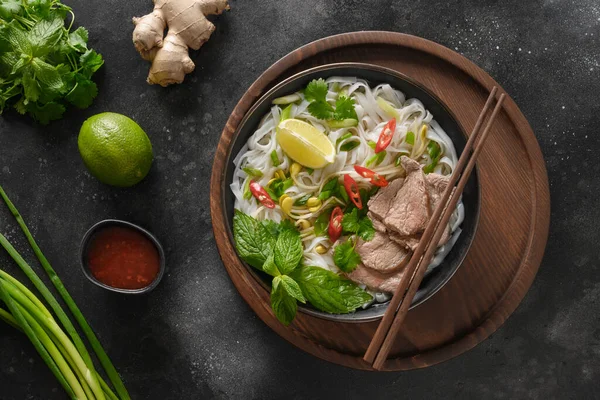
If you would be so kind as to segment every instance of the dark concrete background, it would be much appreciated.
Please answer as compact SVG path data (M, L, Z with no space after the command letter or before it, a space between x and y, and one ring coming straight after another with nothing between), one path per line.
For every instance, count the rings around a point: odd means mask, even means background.
M599 202L596 194L600 191L599 137L600 7L596 1L417 1L295 0L231 1L232 11L217 19L217 31L200 52L192 54L198 68L183 85L166 89L145 84L148 65L139 58L131 43L131 18L151 11L151 1L72 0L77 22L90 30L90 44L104 56L106 64L97 77L101 94L89 110L69 112L65 119L43 128L11 113L0 118L0 182L20 208L40 244L98 334L135 399L261 398L591 398L599 396L600 361ZM469 352L442 365L406 373L370 373L346 369L309 356L281 339L256 317L235 290L221 264L211 232L208 191L213 152L228 115L248 86L273 62L303 44L335 33L373 29L399 31L421 36L457 50L489 72L518 103L536 133L547 162L553 205L551 232L545 258L531 290L519 308L492 337ZM138 223L157 234L167 250L169 272L154 293L134 298L112 294L85 281L78 265L79 242L88 226L109 216ZM137 120L152 138L156 159L149 177L135 188L123 190L102 185L85 171L77 150L77 133L82 122L91 115L105 110L123 113ZM0 324L0 399L63 399L65 395L24 336ZM0 228L30 260L34 260L12 217L0 206ZM14 274L17 269L2 251L0 265Z

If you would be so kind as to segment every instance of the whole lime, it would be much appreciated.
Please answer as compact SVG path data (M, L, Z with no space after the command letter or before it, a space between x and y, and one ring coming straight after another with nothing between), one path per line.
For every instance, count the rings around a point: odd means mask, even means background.
M134 121L126 116L116 113L107 112L95 115L86 120L81 127L78 139L78 145L81 156L90 173L103 183L115 186L124 187L133 186L142 180L149 172L153 159L152 145L144 130Z

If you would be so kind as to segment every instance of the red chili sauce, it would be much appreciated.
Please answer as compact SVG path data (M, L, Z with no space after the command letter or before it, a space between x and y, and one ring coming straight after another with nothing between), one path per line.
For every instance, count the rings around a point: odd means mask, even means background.
M115 226L102 229L93 237L88 250L89 267L92 274L97 280L112 287L124 289L138 289L143 288L151 284L157 276L160 268L160 259L158 251L153 242L141 233L131 228Z

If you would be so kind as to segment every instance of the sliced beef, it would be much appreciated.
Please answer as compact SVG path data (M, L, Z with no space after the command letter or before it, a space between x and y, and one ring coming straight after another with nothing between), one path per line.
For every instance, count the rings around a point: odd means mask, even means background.
M356 246L356 251L360 256L363 264L372 269L379 271L387 271L396 270L405 266L410 258L411 252L407 249L396 243L390 240L389 236L385 233L376 230L374 237L371 241L366 241L359 239Z
M387 229L385 225L380 221L376 215L369 211L368 214L369 220L370 218L372 222L375 229L376 230L380 232L385 233L387 232Z
M355 282L364 284L370 289L376 291L393 293L397 288L404 273L404 269L403 269L389 273L385 273L374 270L363 265L359 264L355 270L348 274L347 273L348 278Z
M423 232L430 217L429 199L427 190L428 186L421 166L418 162L402 155L401 162L407 174L403 184L391 202L389 210L381 220L389 229L396 232L402 236L410 236ZM388 190L382 190L382 196Z
M450 177L432 173L427 175L426 174L427 190L430 201L430 211L432 215L441 201L444 193L449 183ZM438 245L443 245L449 240L451 236L450 228L451 227L447 226L440 240Z
M391 202L393 201L404 182L404 178L398 178L390 182L390 183L387 187L380 189L378 193L371 198L368 203L368 208L371 214L380 219L383 220L383 219L389 210L391 206Z
M407 249L414 251L417 247L421 239L421 235L407 236L402 236L396 233L390 233L390 237L393 241Z

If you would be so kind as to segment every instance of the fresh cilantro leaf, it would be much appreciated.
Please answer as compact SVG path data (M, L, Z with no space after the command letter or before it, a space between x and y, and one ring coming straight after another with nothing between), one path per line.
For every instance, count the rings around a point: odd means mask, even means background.
M257 269L262 270L263 265L273 250L275 243L275 239L264 226L255 219L236 209L233 221L234 228L233 230L236 247L241 258L249 264Z
M274 313L280 322L287 326L294 320L297 310L297 304L296 299L287 292L282 284L282 279L278 276L273 279L271 294L271 306Z
M354 244L351 240L347 240L347 241L337 246L336 247L334 253L334 262L337 267L344 272L348 273L353 271L356 267L361 261L359 254L355 251Z
M52 51L53 47L60 39L63 32L64 22L62 18L57 16L49 20L43 19L37 22L28 33L28 38L32 48L32 53L34 57L42 57Z
M330 104L325 101L315 101L310 103L308 107L308 112L316 118L323 120L331 119L334 113L334 109Z
M66 100L77 107L81 109L87 108L92 104L93 100L97 95L98 91L96 84L92 81L86 78L82 74L77 74L75 80L76 78L76 84L66 96Z
M22 82L23 88L25 97L28 101L35 102L39 99L41 89L38 83L34 78L32 72L28 71L23 75Z
M281 284L284 288L288 294L297 300L303 303L306 303L306 299L302 293L301 289L297 282L288 275L281 275Z
M415 139L415 134L411 131L409 131L406 135L405 141L409 144L414 145Z
M280 232L280 233L276 241L274 249L274 260L279 270L284 274L288 274L296 268L301 262L303 255L303 248L300 236L297 230L291 230L287 229Z
M83 54L82 54L80 58L80 62L82 67L82 74L87 77L90 78L92 74L98 70L104 63L101 55L97 53L93 50L88 50Z
M272 276L276 277L281 275L274 261L274 257L273 253L271 253L264 263L262 267L262 270L266 273Z
M245 167L241 169L246 173L246 174L252 178L259 178L263 176L263 172L255 168L249 167Z
M359 222L358 209L353 207L352 211L343 215L342 224L343 231L350 234L357 233L359 229Z
M294 203L295 206L304 206L307 202L310 197L312 197L312 194L308 194L296 200Z
M87 50L88 34L88 30L83 27L79 27L74 31L69 34L69 41L70 45L74 47L81 52L85 52Z
M29 102L25 107L26 112L43 125L47 124L51 121L56 120L62 118L65 111L65 107L63 105L56 102L49 102L42 105L38 105L38 103L33 102ZM18 107L16 111L20 111Z
M355 101L349 97L343 96L339 96L336 102L335 110L334 119L338 120L351 119L358 120L358 117L356 113L354 105L355 105Z
M366 215L360 219L358 228L357 233L358 236L365 241L370 241L374 238L375 230L372 221Z
M321 78L316 80L312 80L307 86L304 92L305 99L310 102L316 101L325 102L328 91L328 86L324 79Z
M340 147L340 151L345 151L347 152L352 150L360 145L360 141L356 140L352 141L350 141L345 143L341 146Z
M316 308L324 312L339 314L352 312L366 303L372 300L372 296L359 287L353 282L332 272L316 266L302 266L293 272L291 276L298 284L307 300Z

